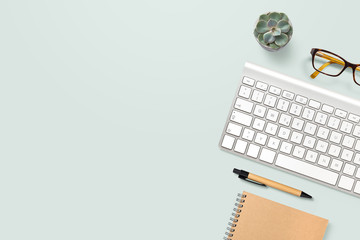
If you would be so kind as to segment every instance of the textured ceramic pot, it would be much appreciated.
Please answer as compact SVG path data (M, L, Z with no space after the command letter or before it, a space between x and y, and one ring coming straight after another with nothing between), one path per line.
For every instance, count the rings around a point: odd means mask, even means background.
M270 12L265 14L260 15L258 19L255 24L254 35L259 44L265 49L269 51L277 51L282 48L286 46L291 39L293 32L293 27L288 17L285 13L274 12Z

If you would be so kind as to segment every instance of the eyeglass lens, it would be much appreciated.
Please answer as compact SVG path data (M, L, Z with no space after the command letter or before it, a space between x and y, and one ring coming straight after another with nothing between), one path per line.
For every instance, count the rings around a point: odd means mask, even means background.
M344 69L345 65L344 61L340 58L335 55L332 54L327 52L324 52L320 50L321 51L316 52L313 60L314 66L318 71L331 75L337 75ZM359 73L360 73L360 71L355 71ZM360 79L360 75L359 77L358 79Z

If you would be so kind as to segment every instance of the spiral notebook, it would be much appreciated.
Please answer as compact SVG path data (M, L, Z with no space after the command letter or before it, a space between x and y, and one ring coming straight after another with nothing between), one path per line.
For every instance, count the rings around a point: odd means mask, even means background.
M328 222L328 220L284 205L258 196L244 191L237 200L233 215L229 224L228 231L224 239L229 240L306 240L319 240L323 239Z

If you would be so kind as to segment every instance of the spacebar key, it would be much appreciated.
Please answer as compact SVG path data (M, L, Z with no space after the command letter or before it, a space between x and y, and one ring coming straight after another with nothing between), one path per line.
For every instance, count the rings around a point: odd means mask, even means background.
M337 181L338 177L338 174L328 170L315 166L299 160L280 154L278 154L278 156L275 165L307 176L327 183L330 184L335 185Z

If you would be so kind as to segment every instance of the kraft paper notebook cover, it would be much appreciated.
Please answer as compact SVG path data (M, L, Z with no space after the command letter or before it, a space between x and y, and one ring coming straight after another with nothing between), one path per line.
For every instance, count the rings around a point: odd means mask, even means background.
M240 193L236 203L237 207L234 211L225 239L232 240L319 240L323 239L328 222L328 220L284 205L258 196L244 191L242 195Z

